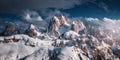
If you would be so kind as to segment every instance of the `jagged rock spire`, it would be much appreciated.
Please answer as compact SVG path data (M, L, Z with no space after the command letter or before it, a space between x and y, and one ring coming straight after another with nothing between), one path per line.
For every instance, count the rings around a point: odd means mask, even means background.
M72 30L77 33L78 33L77 25L76 22L73 21L71 28L71 30Z
M78 33L86 28L84 24L82 24L84 23L79 20L76 21L73 21L71 26L71 30L76 31L74 32Z
M52 36L57 36L55 35L60 36L60 34L58 30L59 30L61 24L60 23L59 19L55 16L53 16L52 19L51 19L48 27L47 30L48 34L50 32L51 37Z
M61 24L66 26L70 26L71 25L71 21L66 18L64 18L66 17L62 15L60 21L61 19Z
M39 32L37 27L32 24L31 23L28 29L27 29L25 33L31 37L36 38L40 35L40 32Z

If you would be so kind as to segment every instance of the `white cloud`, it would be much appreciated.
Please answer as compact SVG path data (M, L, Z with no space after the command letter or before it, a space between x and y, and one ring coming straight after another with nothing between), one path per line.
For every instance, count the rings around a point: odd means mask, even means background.
M89 18L85 18L85 19L87 23L87 25L89 25L94 26L94 27L99 25L100 23L100 19L96 18L88 17Z
M104 22L108 22L113 24L120 23L120 20L118 18L116 21L116 19L104 18L104 20L103 18Z
M31 10L25 10L24 12L23 10L22 19L24 20L31 24L33 24L39 29L44 30L48 24L47 22L49 21L44 21L44 20L37 11Z
M102 30L112 38L115 39L119 39L120 35L119 37L120 31L120 20L118 19L114 19L106 18L106 17L102 19L104 20L101 20L97 18L88 17L90 18L86 18L84 19L88 21L88 23L86 24L91 25L98 29ZM97 26L95 25L100 24ZM95 23L95 24L94 25L94 23Z
M120 20L111 19L107 18L104 18L103 21L102 26L106 27L105 28L110 30L114 32L115 33L120 33L120 27L119 29L120 25Z
M90 17L88 18L84 18L88 21L99 21L99 19L98 18L94 18Z
M39 21L43 21L43 20L39 14L35 11L26 10L25 12L24 10L23 19L24 19L28 21L28 22Z
M119 40L120 35L119 37L120 31L120 20L118 19L117 21L116 19L104 18L103 20L102 27L103 25L105 32L106 30L107 35L108 33L112 38L117 39Z

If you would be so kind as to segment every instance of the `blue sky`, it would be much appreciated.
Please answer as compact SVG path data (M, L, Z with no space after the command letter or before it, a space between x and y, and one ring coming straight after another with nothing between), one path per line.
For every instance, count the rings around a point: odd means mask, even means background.
M102 18L106 17L116 19L120 19L120 7L119 9L120 4L120 0L99 0L101 1L97 0L99 1L95 1L95 3L87 3L82 5L76 6L75 7L70 9L64 10L65 12L70 13L70 15L77 17L81 16L82 17L91 17L98 18ZM101 5L102 4L104 5Z
M11 1L5 0L1 0L0 3L0 18L5 18L14 19L14 18L16 19L20 17L19 14L20 16L21 12L27 9L32 10L38 11L38 14L39 12L41 16L45 16L42 14L41 13L45 11L50 12L54 12L54 10L58 10L60 11L68 14L72 17L86 17L101 18L108 17L106 18L116 19L120 19L120 7L119 9L120 4L120 0L19 0L21 1L17 0L13 0Z

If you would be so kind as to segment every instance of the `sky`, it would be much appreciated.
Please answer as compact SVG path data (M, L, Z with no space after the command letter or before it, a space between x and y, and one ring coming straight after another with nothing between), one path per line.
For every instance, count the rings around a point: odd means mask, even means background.
M57 13L63 13L71 17L88 17L99 18L101 19L107 17L107 18L116 19L120 19L120 7L119 9L120 4L120 0L0 0L0 19L5 18L11 18L9 19L19 18L19 14L20 15L24 12L26 12L26 10L35 11L42 17Z

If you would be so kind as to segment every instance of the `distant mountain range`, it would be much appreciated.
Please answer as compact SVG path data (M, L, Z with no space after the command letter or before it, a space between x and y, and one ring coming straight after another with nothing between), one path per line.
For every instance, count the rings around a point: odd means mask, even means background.
M120 58L120 53L119 55L120 49L120 40L117 38L120 37L119 32L119 26L118 22L120 21L113 21L109 19L103 20L105 21L100 21L97 19L87 18L89 19L85 19L79 20L81 19L76 20L72 20L62 15L58 16L53 16L45 20L34 20L30 19L30 15L28 20L25 19L9 21L5 20L0 20L0 60L119 60Z

